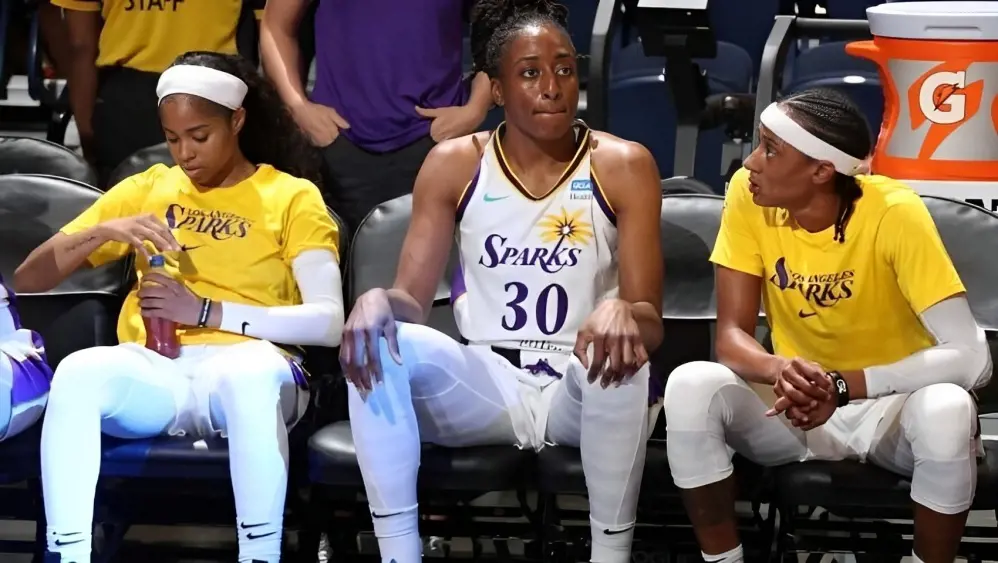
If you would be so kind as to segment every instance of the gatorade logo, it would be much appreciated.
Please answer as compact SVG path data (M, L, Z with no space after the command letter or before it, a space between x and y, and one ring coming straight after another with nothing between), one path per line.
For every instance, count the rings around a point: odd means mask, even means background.
M966 95L962 92L965 87L966 71L957 72L938 72L925 77L919 92L919 108L926 119L934 124L948 125L962 122L966 117Z
M975 116L980 111L984 86L983 79L967 84L967 68L971 62L957 60L943 63L932 68L913 83L908 91L910 117L913 129L918 129L927 121L931 123L918 155L918 159L930 159L942 143L962 125Z

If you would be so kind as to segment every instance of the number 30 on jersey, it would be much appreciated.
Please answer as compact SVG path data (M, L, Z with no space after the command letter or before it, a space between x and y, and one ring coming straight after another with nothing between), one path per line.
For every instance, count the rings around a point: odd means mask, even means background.
M535 296L531 295L528 286L520 282L510 282L504 285L507 295L512 294L512 298L506 303L507 311L502 320L502 328L511 331L519 331L527 325L532 311L539 331L546 335L553 335L559 333L564 327L568 312L568 296L565 288L560 285L553 283L540 290ZM549 318L549 312L553 304L554 318Z

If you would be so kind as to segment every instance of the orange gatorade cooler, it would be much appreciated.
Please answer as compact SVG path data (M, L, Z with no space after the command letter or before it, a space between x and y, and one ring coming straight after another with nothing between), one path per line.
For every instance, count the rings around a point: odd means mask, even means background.
M994 211L998 206L998 1L933 1L889 3L869 8L867 12L873 40L850 43L846 49L852 55L868 59L878 64L885 97L885 115L872 162L873 172L905 181L920 193L970 200Z

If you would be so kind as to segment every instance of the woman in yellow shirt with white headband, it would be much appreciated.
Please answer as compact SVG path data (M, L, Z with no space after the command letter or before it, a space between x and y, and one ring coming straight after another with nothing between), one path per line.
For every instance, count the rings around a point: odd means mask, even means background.
M739 563L744 558L735 527L731 448L756 463L769 466L808 460L862 460L912 478L911 495L915 507L914 562L952 563L956 553L976 488L977 412L969 391L988 382L992 363L983 332L975 323L960 279L921 198L904 184L886 177L862 174L871 148L871 133L860 111L845 96L833 90L810 90L790 96L761 113L760 143L729 185L720 229L711 259L717 266L717 363L695 362L681 366L669 376L665 396L669 460L674 481L680 489L706 562ZM775 354L768 353L754 338L761 297L770 326ZM773 385L775 405L766 403L749 384Z
M161 75L157 90L160 118L176 167L157 165L120 183L30 255L15 273L15 286L34 293L52 288L80 266L96 266L135 253L140 281L127 296L118 322L119 345L78 351L62 361L54 375L42 437L42 467L49 553L62 563L90 562L92 510L99 471L101 432L128 439L165 435L227 436L238 523L240 562L279 562L288 460L286 425L295 424L307 405L308 391L297 345L337 346L340 341L344 314L338 262L338 233L311 178L319 171L306 142L270 84L239 57L210 53L186 53ZM144 317L165 319L179 324L180 356L172 360L145 347ZM166 254L170 275L149 272L149 256L154 253Z

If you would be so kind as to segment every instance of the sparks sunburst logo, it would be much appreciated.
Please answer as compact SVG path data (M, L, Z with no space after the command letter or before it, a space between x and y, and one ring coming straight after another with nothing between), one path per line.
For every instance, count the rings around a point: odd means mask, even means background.
M568 212L563 206L560 213L553 213L545 216L536 226L541 229L540 239L546 243L565 241L574 246L586 245L594 235L591 224L582 220L583 209L579 209L573 212Z

